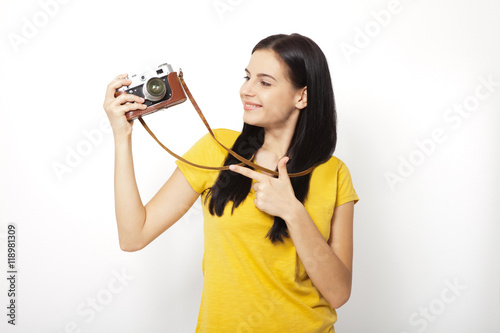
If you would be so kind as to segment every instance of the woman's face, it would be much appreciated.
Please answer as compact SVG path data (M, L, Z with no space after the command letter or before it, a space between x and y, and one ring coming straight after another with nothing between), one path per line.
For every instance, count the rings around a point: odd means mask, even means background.
M268 128L285 126L293 113L298 117L299 110L305 107L307 102L305 92L306 88L296 89L289 80L288 77L286 64L278 60L276 53L270 50L257 50L252 55L248 65L245 70L246 74L245 81L240 90L240 95L244 109L243 122L253 125Z

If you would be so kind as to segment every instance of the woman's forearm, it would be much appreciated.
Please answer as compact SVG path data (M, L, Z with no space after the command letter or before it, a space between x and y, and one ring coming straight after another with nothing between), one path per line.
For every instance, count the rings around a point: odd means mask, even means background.
M131 137L130 135L115 137L115 158L114 181L115 205L115 211L121 248L126 251L135 250L138 238L143 228L146 216L146 212L139 193L135 177L132 152Z
M288 218L285 219L293 243L307 273L313 283L333 308L338 308L348 301L350 296L352 279L351 273L325 240L302 203L298 202L295 208Z

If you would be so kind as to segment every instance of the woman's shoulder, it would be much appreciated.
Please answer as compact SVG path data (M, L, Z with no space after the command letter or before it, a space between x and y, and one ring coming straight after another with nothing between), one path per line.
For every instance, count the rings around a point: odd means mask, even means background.
M232 146L241 133L241 132L235 130L224 128L218 128L213 130L214 135L216 139L224 145L226 146L230 145ZM213 138L211 139L217 144ZM211 136L210 133L206 133L210 136ZM227 147L230 148L232 147Z
M216 155L218 159L220 154L226 155L227 151L220 144L230 149L240 134L240 132L233 130L225 128L215 128L217 129L212 129L212 133L208 132L202 135L198 141L192 148L197 151L197 155L201 150L208 155Z
M355 204L359 199L353 187L353 184L350 172L346 165L342 160L335 156L331 156L328 161L318 166L312 179L320 190L319 191L327 189L328 192L331 188L327 185L335 186L337 190L337 204L345 202L348 200L354 200Z
M329 159L329 160L322 164L318 166L329 171L330 171L333 169L337 170L345 166L344 162L336 156L332 155Z
M211 144L216 144L216 142L213 137L215 137L216 139L224 144L229 144L235 141L240 134L240 132L234 130L223 128L218 128L216 129L212 129L212 133L208 132L207 132L199 137L199 141L200 143ZM213 136L212 135L213 132Z
M214 134L216 134L216 136L218 139L217 135L220 135L222 139L223 138L232 138L236 139L241 133L241 132L235 130L224 128L218 128L213 130Z
M345 163L341 159L337 157L332 155L329 160L315 168L315 176L323 180L328 179L337 179L341 178L350 177L350 172L348 168Z

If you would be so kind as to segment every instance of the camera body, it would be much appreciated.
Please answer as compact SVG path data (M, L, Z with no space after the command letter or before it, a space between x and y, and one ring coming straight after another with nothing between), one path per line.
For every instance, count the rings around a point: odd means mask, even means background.
M160 65L155 69L139 74L135 74L130 77L132 83L128 86L124 86L117 90L116 96L125 93L133 94L145 99L144 103L148 107L143 110L135 110L125 113L127 120L131 121L138 118L152 113L181 103L187 99L176 72L174 72L170 64L166 63Z

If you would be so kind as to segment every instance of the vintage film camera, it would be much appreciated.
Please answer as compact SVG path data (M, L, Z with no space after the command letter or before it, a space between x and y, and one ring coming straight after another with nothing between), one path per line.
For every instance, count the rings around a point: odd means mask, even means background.
M117 90L117 96L124 92L145 98L144 104L148 107L143 110L136 110L130 111L125 114L128 122L152 113L181 103L187 99L176 72L174 72L170 64L165 63L160 65L156 69L140 74L135 74L130 77L132 83L128 86L124 86Z

